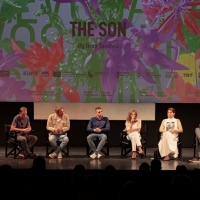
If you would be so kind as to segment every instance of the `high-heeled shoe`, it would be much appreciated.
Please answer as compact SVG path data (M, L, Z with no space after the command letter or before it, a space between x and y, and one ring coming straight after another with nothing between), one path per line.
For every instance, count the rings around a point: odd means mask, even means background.
M138 153L141 158L142 159L146 157L146 156L143 151L142 153L138 152Z

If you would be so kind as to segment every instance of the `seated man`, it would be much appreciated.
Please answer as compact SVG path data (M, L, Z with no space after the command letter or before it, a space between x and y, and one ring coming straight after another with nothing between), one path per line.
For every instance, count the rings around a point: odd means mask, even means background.
M189 160L191 162L200 162L200 129L198 126L195 130L195 137L196 135L195 139L196 147L195 153L195 157Z
M62 158L62 154L61 153L63 148L68 144L69 140L68 135L67 137L67 132L70 128L70 123L69 116L66 114L64 114L64 110L63 107L57 106L55 109L55 113L49 115L46 128L50 131L49 134L49 141L54 150L55 151L51 154L49 154L50 159L51 158L55 158L56 157L61 159ZM61 142L59 146L57 145L57 141L59 141Z
M89 122L87 127L87 131L91 133L87 136L87 141L90 147L94 153L89 156L93 159L98 158L100 158L102 155L99 153L103 147L107 139L107 137L105 133L106 132L110 130L110 125L109 120L107 117L103 117L102 110L100 107L98 107L95 109L96 115L96 117L92 117ZM97 137L100 141L97 147L95 145L93 141L97 139Z
M34 159L37 155L31 152L30 149L33 147L37 140L37 137L28 133L32 132L31 131L31 127L29 117L27 114L27 108L25 107L21 107L19 113L14 118L11 125L11 131L15 131L18 132L17 137L17 141L20 141L23 149L23 153L18 155L21 158L29 158Z

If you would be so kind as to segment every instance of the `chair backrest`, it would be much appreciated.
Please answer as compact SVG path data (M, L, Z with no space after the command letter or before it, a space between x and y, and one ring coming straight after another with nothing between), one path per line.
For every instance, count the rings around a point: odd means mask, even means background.
M146 133L146 124L142 124L141 131L141 132Z
M178 144L182 143L181 142L181 137L182 133L181 133L179 134L178 135Z
M15 139L16 141L17 132L9 130L11 129L11 125L5 124L5 126L3 127L5 127L6 141L13 142Z
M5 132L9 132L11 127L11 125L5 124Z

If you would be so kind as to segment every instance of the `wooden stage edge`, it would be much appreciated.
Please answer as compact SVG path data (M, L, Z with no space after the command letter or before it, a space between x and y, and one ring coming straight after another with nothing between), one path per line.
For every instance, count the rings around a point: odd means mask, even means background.
M35 151L38 155L44 157L46 161L46 166L47 170L73 170L77 164L82 164L86 170L103 170L106 166L110 165L114 166L116 170L124 170L122 171L131 170L138 170L141 163L145 162L150 165L153 158L153 154L154 150L153 148L147 148L147 153L146 158L142 159L138 156L136 160L132 160L130 154L125 158L121 158L120 153L120 147L110 147L110 154L109 159L103 156L99 159L91 159L86 156L86 147L70 147L69 152L69 157L64 157L61 159L56 158L52 159L46 156L46 147L44 146L40 147L36 145ZM192 170L196 168L200 168L200 162L194 163L190 163L189 161L193 156L193 148L182 148L182 155L183 155L181 160L175 160L165 161L161 160L162 166L162 170L175 170L178 165L184 165L188 170ZM31 168L33 161L32 159L20 159L18 158L14 159L12 155L5 159L5 147L0 147L0 165L6 164L10 165L14 169L27 169Z

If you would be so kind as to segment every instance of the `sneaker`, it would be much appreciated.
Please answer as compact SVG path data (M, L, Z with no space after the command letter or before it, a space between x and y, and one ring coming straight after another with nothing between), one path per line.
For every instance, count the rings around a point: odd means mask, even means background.
M90 155L90 158L95 159L97 155L94 153Z
M33 159L37 157L37 154L31 153L30 152L27 156L27 158Z
M102 156L99 152L97 156L98 158L98 159Z
M54 158L58 156L57 155L54 151L51 155L50 153L49 156L50 158Z
M191 162L200 162L200 159L197 157L195 157L190 160L188 161Z
M60 152L57 157L58 159L62 159L62 154Z
M18 155L20 159L25 159L26 158L24 154L20 154Z

